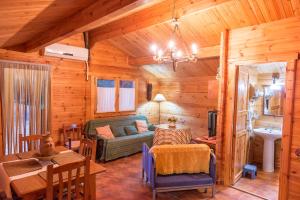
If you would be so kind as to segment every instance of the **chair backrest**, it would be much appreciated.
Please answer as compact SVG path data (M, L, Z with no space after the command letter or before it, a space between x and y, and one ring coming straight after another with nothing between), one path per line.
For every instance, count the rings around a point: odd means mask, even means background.
M147 183L150 181L151 175L151 161L153 160L149 160L149 146L145 143L143 143L142 150L142 171L143 169L142 174L145 177L143 177Z
M93 161L95 161L96 155L96 140L82 139L81 139L80 143L80 147L79 152L80 154L86 157L90 157Z
M38 134L34 135L24 136L21 134L19 134L19 153L25 152L33 150L38 150L39 148L42 137L42 135Z
M148 155L149 149L148 145L145 143L143 143L142 150L142 166L144 170L146 170L147 164Z
M87 200L89 196L89 180L90 162L88 158L87 158L82 161L74 163L71 163L54 168L53 165L47 165L47 188L46 199L51 200L55 199L54 191L58 191L57 199L61 200L66 198L63 197L65 190L67 193L67 200L76 199L81 199ZM81 198L81 188L83 187L83 197ZM55 186L58 186L58 189L56 190ZM83 170L83 174L81 173Z
M82 137L82 125L75 125L65 126L64 124L63 129L63 135L65 144L69 139L74 140L80 140Z
M154 157L152 153L150 152L148 152L147 158L148 158L147 162L148 168L148 179L150 183L150 184L154 189L156 182L156 175L157 177L156 169L156 165ZM216 158L213 152L210 152L210 158L209 165L210 163L209 169L209 173L210 177L212 177L214 184L216 181Z

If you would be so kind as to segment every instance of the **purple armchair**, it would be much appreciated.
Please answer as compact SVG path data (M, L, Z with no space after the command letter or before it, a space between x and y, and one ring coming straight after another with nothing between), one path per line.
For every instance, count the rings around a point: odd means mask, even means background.
M213 198L215 193L216 173L216 160L215 155L211 152L210 163L209 174L204 173L192 174L184 174L162 175L157 175L155 167L155 160L153 159L153 155L149 152L149 148L145 143L143 146L143 167L142 171L144 180L152 187L153 195L153 200L155 200L158 192L164 192L184 190L189 190L203 188L207 189L208 188L212 188L212 196Z

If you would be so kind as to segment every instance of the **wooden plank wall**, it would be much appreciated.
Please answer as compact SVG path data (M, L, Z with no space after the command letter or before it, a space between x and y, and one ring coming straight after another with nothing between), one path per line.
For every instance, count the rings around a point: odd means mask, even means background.
M158 104L154 102L150 101L148 102L146 98L146 83L153 83L153 97L157 93L159 85L157 79L152 75L144 70L143 68L135 66L128 65L128 56L116 48L105 42L97 43L92 44L91 52L90 69L90 79L88 85L90 86L87 90L91 95L87 97L87 119L91 119L105 117L115 116L119 115L142 114L147 116L151 123L156 124L158 119ZM137 97L138 99L136 112L130 112L103 114L95 114L95 103L96 97L95 90L95 77L119 78L130 79L136 80L138 89L138 93Z
M59 129L62 128L63 124L80 123L85 122L85 68L83 62L57 58L40 56L38 52L32 53L22 53L4 50L0 49L0 59L9 60L28 62L37 63L46 63L51 65L51 85L52 99L51 106L52 104L51 113L52 117L51 118L51 132L55 141L59 141L61 137L59 133ZM77 46L83 46L83 41L81 35L77 35L69 39L64 40L61 43L71 44Z
M91 96L90 83L86 81L85 66L84 62L50 57L39 56L39 53L21 53L0 49L0 59L38 63L46 63L51 65L52 101L52 107L51 111L52 115L51 120L52 125L51 132L56 143L57 142L61 141L62 137L59 130L65 125L69 125L72 123L84 123L85 121L94 117L89 113ZM100 45L92 49L91 71L91 75L119 75L129 77L134 77L138 79L139 87L139 106L136 113L145 114L150 117L151 122L156 123L158 118L157 112L158 106L156 103L146 101L146 82L152 82L154 85L153 93L155 94L158 85L155 78L142 70L140 70L136 67L128 66L127 61L127 56L123 53L115 49L108 44ZM80 34L59 42L61 43L83 47L84 46L82 34Z
M0 156L3 155L3 149L4 151L3 147L2 143L3 145L3 141L2 126L2 116L1 114L2 110L1 112L2 108L1 104L2 105L1 99L2 99L0 95Z
M227 80L228 91L225 95L226 99L225 127L224 138L224 149L229 149L229 153L224 154L223 163L230 163L230 142L232 138L231 120L233 115L233 100L234 82L230 81L235 79L235 75L234 70L237 65L251 64L271 62L287 62L286 87L287 87L286 94L288 102L286 103L285 110L284 130L282 142L282 156L280 180L280 199L284 200L289 199L300 199L300 159L295 156L295 149L300 147L300 97L300 69L296 70L295 61L298 57L300 49L300 41L299 37L300 25L300 18L296 17L288 19L265 24L232 30L229 34L229 42L228 61L229 65L226 82ZM231 177L226 171L224 175L225 180ZM296 80L295 91L293 81L295 77Z
M217 95L209 95L208 89L209 87L209 82L213 81L216 82L216 76L203 76L189 77L184 78L180 77L173 79L159 79L160 87L160 92L166 96L167 102L162 102L161 107L161 123L167 123L167 120L170 116L174 116L178 118L180 123L183 123L192 128L192 132L194 137L199 136L208 135L207 123L208 125L207 116L209 110L216 110L217 104ZM211 88L210 92L217 91L217 88ZM216 66L211 66L214 68ZM216 84L213 86L217 86Z

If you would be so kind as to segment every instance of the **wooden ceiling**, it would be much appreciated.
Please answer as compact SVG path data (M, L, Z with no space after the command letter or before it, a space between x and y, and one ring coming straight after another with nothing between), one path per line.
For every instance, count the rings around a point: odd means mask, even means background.
M231 1L223 3L197 13L180 18L180 30L182 34L182 41L188 45L195 41L200 47L205 47L219 45L220 41L220 33L225 29L233 29L241 27L251 26L295 16L299 16L300 12L300 0L231 0ZM154 42L165 48L168 39L169 40L172 30L170 22L159 24L120 36L109 39L112 44L133 57L150 56L149 45Z
M148 71L156 77L160 79L184 78L189 77L210 76L216 76L217 72L217 68L219 65L219 58L209 58L205 59L201 59L196 63L179 63L178 67L177 67L175 72L174 72L171 64L156 64L146 65L142 66L144 70Z
M0 26L0 48L4 48L12 50L29 52L32 51L36 51L46 46L64 39L78 33L86 32L110 22L126 16L138 11L146 8L162 1L162 0L91 0L17 0L13 1L9 0L2 0L0 3L0 13L1 17Z
M0 48L6 48L21 51L28 51L37 50L49 44L53 43L77 33L85 31L90 31L92 37L100 40L107 40L112 44L124 52L133 57L146 57L150 55L149 48L150 44L154 42L158 43L161 47L165 47L168 40L172 32L172 28L169 22L171 18L173 0L98 0L13 0L1 0L0 5ZM264 23L300 15L300 0L176 0L176 15L180 17L180 23L182 40L188 47L191 42L196 42L200 48L215 46L219 45L220 41L220 32L226 29L231 29Z
M94 2L96 0L65 0L61 1L53 0L0 0L0 47L3 48L18 45L30 40L37 35L46 34L48 29L63 20L67 17L75 13Z

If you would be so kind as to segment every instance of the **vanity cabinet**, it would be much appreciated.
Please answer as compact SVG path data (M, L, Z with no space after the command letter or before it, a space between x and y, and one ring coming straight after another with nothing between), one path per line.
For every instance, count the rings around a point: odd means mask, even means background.
M281 143L281 139L277 139L276 141L275 139L275 169L279 169L280 167L280 159Z
M262 167L263 159L263 146L264 142L263 138L258 136L254 136L252 140L253 144L252 146L253 146L252 150L253 158L252 162L254 163L260 168Z

